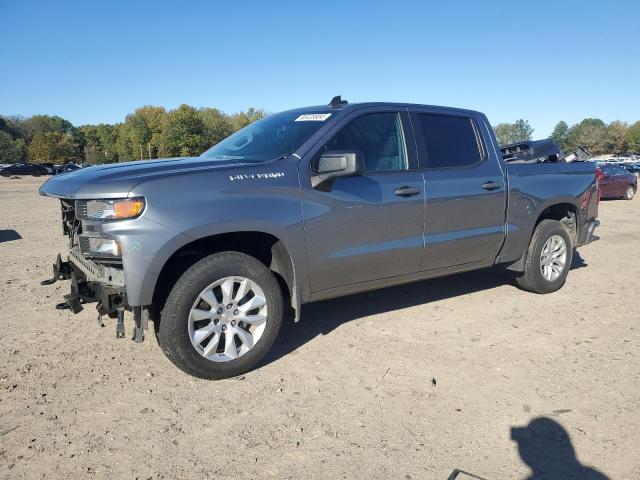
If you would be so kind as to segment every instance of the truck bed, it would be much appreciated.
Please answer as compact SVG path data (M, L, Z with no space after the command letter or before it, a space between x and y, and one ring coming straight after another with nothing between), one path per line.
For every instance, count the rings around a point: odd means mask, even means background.
M575 246L584 243L585 228L598 216L598 195L595 174L595 164L588 162L545 162L543 163L503 163L509 192L506 213L506 235L503 247L497 259L497 263L513 262L522 258L522 245L528 244L539 214L552 205L561 202L571 206L575 213L577 226L575 234Z

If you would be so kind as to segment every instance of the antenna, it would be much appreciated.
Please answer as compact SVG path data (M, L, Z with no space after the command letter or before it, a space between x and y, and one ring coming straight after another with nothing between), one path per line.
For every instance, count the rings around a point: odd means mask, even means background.
M332 98L329 104L330 107L335 107L349 103L345 100L342 100L340 95L339 95Z

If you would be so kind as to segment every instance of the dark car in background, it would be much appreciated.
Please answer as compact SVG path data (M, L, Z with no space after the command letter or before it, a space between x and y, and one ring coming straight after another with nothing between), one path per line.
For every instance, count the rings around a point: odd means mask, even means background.
M630 201L634 196L637 190L637 177L620 166L608 164L601 164L595 172L599 180L600 198L623 198Z
M637 177L640 177L640 162L637 162L633 163L622 163L618 165L623 168L628 172L633 174Z
M8 177L14 175L31 175L35 176L48 175L49 173L46 167L36 164L24 163L26 164L13 164L3 168L0 172L1 176Z
M66 173L80 169L82 167L76 164L70 163L66 163L68 164L59 165L55 165L53 169L53 174L56 175L64 173Z

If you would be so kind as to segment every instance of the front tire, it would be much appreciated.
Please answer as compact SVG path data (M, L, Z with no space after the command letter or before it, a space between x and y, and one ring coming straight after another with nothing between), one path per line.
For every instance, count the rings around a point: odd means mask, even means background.
M532 236L526 255L524 272L517 280L518 284L525 290L541 294L551 293L557 291L564 285L571 266L573 251L572 243L567 229L561 222L554 220L543 220L537 226Z
M253 257L237 252L222 252L208 256L191 266L178 280L169 294L162 312L158 335L159 344L167 357L177 366L188 374L205 379L221 379L236 376L253 368L264 356L272 346L278 334L283 318L283 299L281 290L272 272L262 263Z

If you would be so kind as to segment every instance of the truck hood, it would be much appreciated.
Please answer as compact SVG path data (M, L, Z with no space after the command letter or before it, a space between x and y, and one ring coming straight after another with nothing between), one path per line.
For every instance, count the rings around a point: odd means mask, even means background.
M141 161L134 161L93 166L54 176L47 180L39 189L40 195L53 197L73 199L108 198L125 198L135 185L147 179L191 173L202 173L213 170L218 170L230 168L243 168L253 164L240 164L235 160L224 160L199 157L186 157Z

